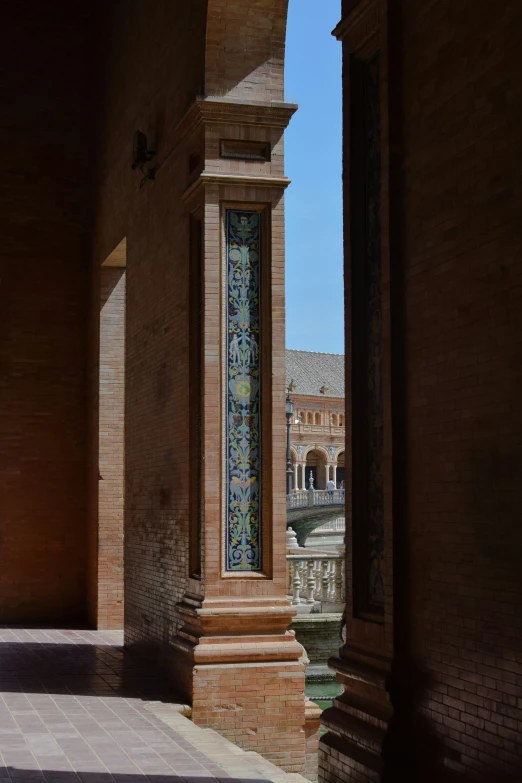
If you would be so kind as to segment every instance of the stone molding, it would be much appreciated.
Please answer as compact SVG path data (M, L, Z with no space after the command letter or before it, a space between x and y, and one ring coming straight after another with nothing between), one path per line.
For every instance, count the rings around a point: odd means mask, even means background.
M192 200L198 193L200 189L206 186L228 186L270 188L278 188L282 190L286 189L292 181L285 177L273 177L253 175L233 174L224 173L218 174L202 171L188 187L182 195L182 200L186 203Z
M212 97L201 97L196 100L176 127L174 137L180 141L193 134L200 125L253 125L284 129L288 126L291 118L298 108L296 104L277 102L249 102L244 100L231 98L223 99Z
M347 16L337 25L332 34L346 45L350 53L354 54L363 49L371 40L377 36L380 22L380 10L378 0L363 0L363 2L359 2Z
M174 660L188 671L197 665L222 664L234 663L240 665L256 662L298 662L303 654L303 648L295 639L295 634L287 629L298 611L291 606L286 597L266 599L257 598L241 599L202 599L195 595L186 594L183 600L176 605L176 610L182 622L182 626L171 644ZM192 691L191 681L184 681L185 695L190 698Z

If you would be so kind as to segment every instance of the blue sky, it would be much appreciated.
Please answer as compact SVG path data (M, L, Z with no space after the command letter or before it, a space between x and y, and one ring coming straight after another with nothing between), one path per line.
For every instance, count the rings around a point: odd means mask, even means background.
M287 348L343 353L344 347L342 260L341 138L341 45L330 33L340 19L340 0L290 0L287 34L285 84L286 100L298 103L299 108L285 134L285 156L286 174L293 181L286 192L286 280Z

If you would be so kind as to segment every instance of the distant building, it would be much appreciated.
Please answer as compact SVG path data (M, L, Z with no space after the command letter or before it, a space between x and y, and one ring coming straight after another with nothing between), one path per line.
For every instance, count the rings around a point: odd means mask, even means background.
M294 489L308 489L312 474L315 489L324 489L330 477L338 487L345 479L345 408L344 355L294 350L286 350L286 384L294 403L295 413L291 429L291 450L294 469Z

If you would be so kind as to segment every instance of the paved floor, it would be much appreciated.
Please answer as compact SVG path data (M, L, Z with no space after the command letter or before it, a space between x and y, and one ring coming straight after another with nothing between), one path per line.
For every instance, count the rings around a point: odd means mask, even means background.
M44 781L56 783L173 783L203 783L263 780L279 783L305 783L300 775L287 775L257 754L242 751L213 731L199 728L180 713L182 705L152 666L123 650L121 632L109 632L12 629L0 628L0 783L13 779L18 783Z

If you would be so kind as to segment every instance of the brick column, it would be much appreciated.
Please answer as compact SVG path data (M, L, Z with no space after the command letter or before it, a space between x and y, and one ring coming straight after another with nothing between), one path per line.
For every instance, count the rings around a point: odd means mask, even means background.
M192 328L200 333L200 352L192 355L193 370L202 380L193 420L202 422L197 440L192 439L192 468L200 486L194 492L189 518L192 538L189 589L177 609L183 624L172 644L171 672L192 702L192 718L198 724L214 728L243 747L258 751L289 771L302 772L305 767L305 714L303 650L287 628L295 612L286 597L285 396L284 268L283 192L288 183L283 172L283 131L296 107L273 102L251 105L241 100L206 99L197 100L178 130L191 170L184 197L188 213L201 230L199 258L193 248L191 264L200 266L199 299L200 317L192 319Z
M353 390L345 408L352 421L352 492L346 494L346 640L337 657L329 661L343 687L343 693L323 715L322 722L329 732L321 738L319 752L319 780L326 781L380 782L384 767L383 754L392 712L388 689L393 656L393 546L390 335L390 312L388 203L387 0L364 0L343 3L344 18L334 32L343 44L344 153L345 253L346 315L346 387Z

